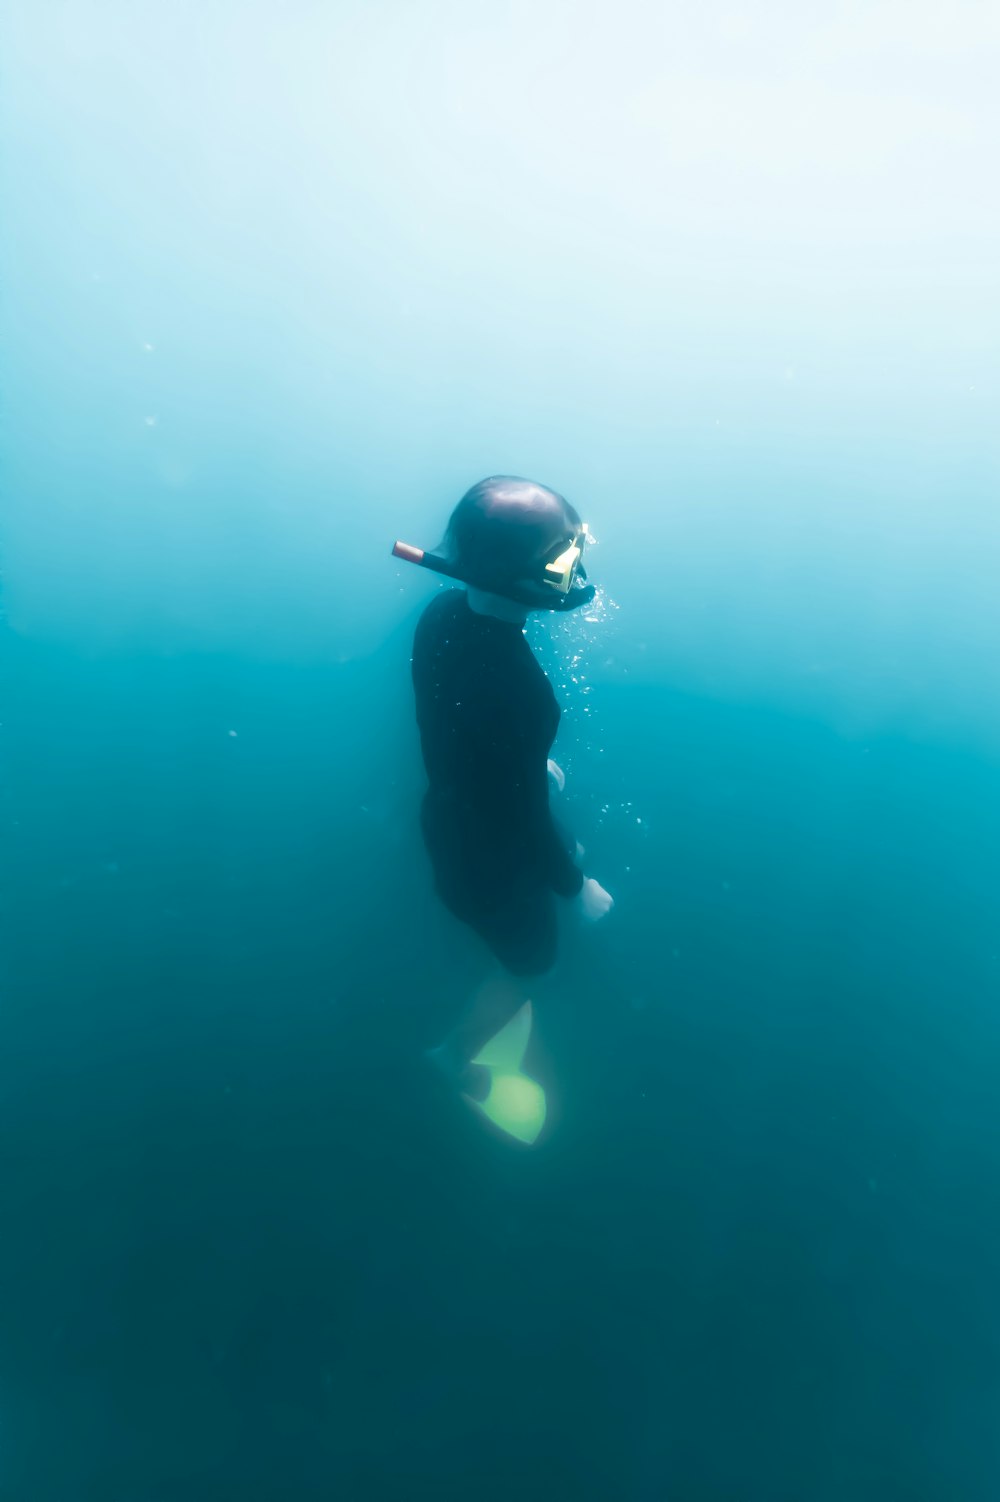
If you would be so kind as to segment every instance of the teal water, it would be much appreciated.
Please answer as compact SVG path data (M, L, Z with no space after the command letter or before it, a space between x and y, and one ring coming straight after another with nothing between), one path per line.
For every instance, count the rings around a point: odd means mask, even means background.
M645 1502L993 1502L1000 1487L1000 1046L997 402L996 19L985 7L741 8L397 5L142 8L71 1L11 8L4 20L3 396L0 1059L0 1497L5 1502L267 1502L271 1499L611 1499ZM388 557L394 537L433 546L463 489L495 471L529 474L564 491L594 528L595 618L532 622L528 632L563 701L561 806L617 907L595 930L566 929L560 968L537 985L534 1067L549 1091L551 1127L530 1154L496 1141L421 1063L483 975L483 952L435 903L416 822L422 783L408 677L411 630L437 583Z

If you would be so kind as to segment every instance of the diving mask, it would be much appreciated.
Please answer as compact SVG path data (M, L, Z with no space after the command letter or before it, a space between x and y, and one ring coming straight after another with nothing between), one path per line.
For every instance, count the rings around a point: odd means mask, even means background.
M583 552L589 537L588 525L584 522L580 529L566 546L560 545L563 549L556 557L545 563L541 582L561 595L567 595L573 587L578 577L586 580L586 572L582 565Z

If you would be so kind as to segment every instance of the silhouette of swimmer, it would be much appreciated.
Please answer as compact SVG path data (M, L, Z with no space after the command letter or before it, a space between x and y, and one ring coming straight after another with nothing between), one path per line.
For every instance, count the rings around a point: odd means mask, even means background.
M575 510L557 493L528 479L495 475L471 488L453 511L441 556L397 542L394 553L464 583L467 588L442 591L426 608L415 631L412 664L418 726L429 785L422 805L422 826L438 894L451 912L480 935L503 968L479 989L458 1029L431 1055L496 1125L525 1141L535 1140L545 1115L539 1086L519 1072L532 1021L523 982L550 969L557 958L557 898L575 899L584 918L596 922L613 907L611 895L579 868L577 843L553 818L549 805L549 777L562 786L562 771L548 759L561 716L552 686L527 644L523 629L529 611L574 609L594 598L582 562L588 531ZM512 1102L527 1120L506 1122Z

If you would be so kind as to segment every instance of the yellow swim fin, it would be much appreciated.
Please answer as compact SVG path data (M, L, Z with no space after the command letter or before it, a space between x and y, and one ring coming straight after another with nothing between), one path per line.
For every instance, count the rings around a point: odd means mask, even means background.
M530 1039L532 1023L532 1008L529 1000L493 1038L486 1043L471 1063L489 1070L490 1087L485 1099L478 1101L467 1095L465 1099L501 1131L528 1145L535 1142L544 1125L546 1114L546 1097L541 1085L521 1071L521 1065Z

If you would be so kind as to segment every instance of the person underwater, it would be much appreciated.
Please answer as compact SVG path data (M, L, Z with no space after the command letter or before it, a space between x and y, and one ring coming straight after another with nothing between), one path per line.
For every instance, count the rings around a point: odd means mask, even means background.
M580 846L554 820L549 805L549 775L561 786L562 772L549 758L561 717L553 688L523 635L529 611L570 611L594 599L582 562L588 529L564 497L532 480L495 475L474 485L454 508L440 555L397 541L393 553L465 585L438 593L419 618L413 646L412 671L418 725L428 784L420 816L439 898L454 915L480 935L499 963L499 970L477 991L461 1023L431 1057L493 1125L526 1143L535 1141L544 1123L545 1099L541 1086L520 1069L531 1031L531 1004L525 996L526 981L551 969L557 957L557 898L575 901L584 920L597 922L614 906L610 894L579 867Z

